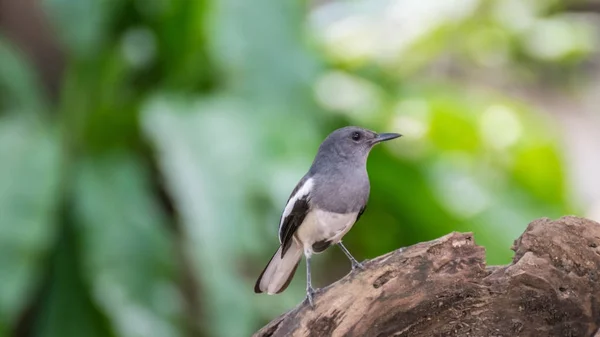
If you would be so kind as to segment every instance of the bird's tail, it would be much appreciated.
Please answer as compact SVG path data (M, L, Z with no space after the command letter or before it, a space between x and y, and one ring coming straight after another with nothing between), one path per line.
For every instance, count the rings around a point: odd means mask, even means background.
M269 294L275 294L283 292L287 288L293 277L302 256L302 247L295 242L292 242L289 248L285 253L283 257L281 255L281 246L273 256L259 277L254 288L255 293L260 293L265 292Z

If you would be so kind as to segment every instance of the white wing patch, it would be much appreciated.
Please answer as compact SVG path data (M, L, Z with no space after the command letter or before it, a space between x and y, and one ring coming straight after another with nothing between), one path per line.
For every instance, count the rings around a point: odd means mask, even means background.
M301 188L299 188L297 192L290 198L284 209L281 219L279 227L279 238L281 244L281 234L282 226L284 221L291 212L293 208L296 201L304 197L309 194L312 189L313 185L313 179L309 177L304 183Z

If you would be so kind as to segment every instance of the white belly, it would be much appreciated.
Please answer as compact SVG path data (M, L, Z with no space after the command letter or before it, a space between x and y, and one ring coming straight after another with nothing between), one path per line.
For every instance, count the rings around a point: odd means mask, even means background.
M323 241L330 241L332 245L338 243L342 238L351 228L355 222L358 214L357 212L345 214L335 213L319 210L315 210L308 213L302 224L298 229L295 235L295 240L299 242L304 248L305 254L309 255L313 253L312 244Z

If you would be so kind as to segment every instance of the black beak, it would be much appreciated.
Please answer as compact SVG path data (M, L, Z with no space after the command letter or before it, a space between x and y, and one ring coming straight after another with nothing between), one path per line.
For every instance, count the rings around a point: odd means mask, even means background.
M373 142L373 144L390 140L403 136L401 134L393 133L381 133L376 136Z

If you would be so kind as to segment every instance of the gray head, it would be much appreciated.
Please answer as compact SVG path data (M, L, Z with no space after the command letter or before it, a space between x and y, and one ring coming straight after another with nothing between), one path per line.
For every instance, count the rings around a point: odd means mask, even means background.
M379 134L367 129L354 126L348 126L334 131L324 140L320 146L314 163L321 161L332 162L330 161L343 162L351 161L357 164L365 163L369 153L373 146L381 142L393 139L402 136L396 133L383 133Z

